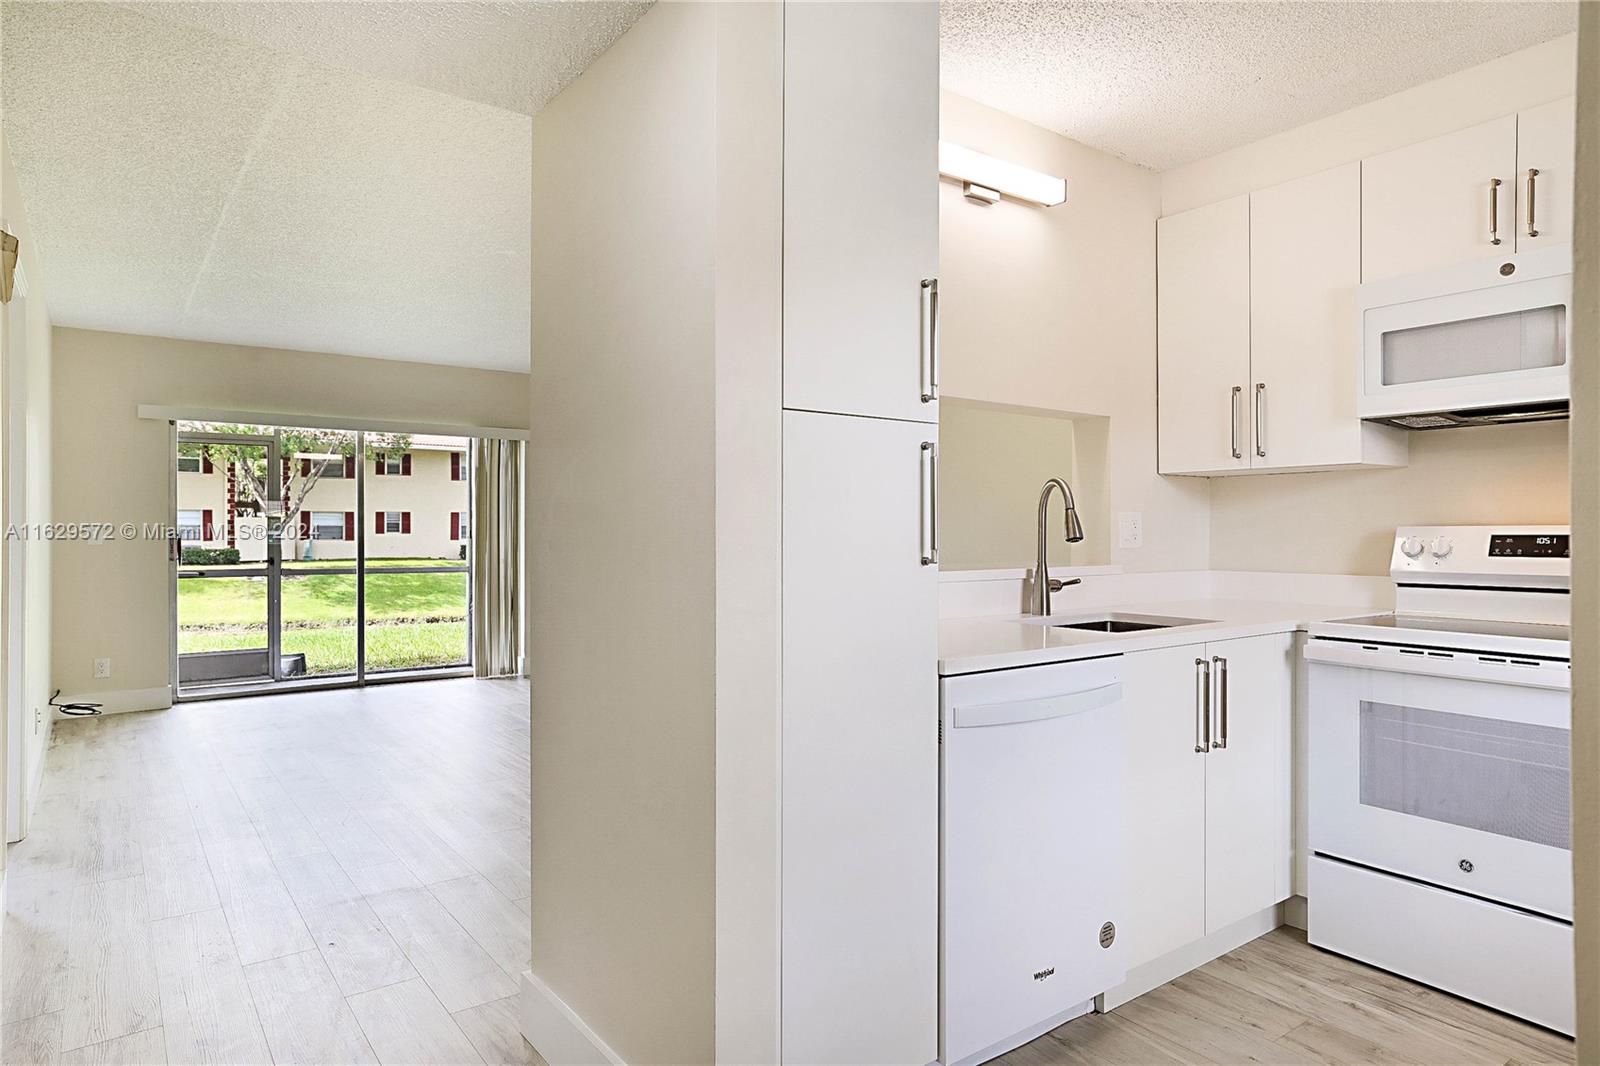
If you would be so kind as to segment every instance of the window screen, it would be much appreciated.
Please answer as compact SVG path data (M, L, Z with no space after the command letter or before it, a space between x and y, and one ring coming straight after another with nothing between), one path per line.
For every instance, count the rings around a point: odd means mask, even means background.
M1559 305L1504 314L1391 331L1383 333L1383 383L1387 385L1449 380L1513 371L1559 366L1566 362L1566 308Z
M1360 707L1360 802L1365 805L1563 849L1570 849L1570 730L1390 704L1362 701Z

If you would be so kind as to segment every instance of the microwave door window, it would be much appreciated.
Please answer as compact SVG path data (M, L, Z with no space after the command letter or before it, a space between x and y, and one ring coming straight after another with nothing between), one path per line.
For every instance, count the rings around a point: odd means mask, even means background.
M1561 366L1566 362L1566 308L1560 304L1516 312L1389 331L1383 334L1382 372L1384 385L1456 380L1488 375Z

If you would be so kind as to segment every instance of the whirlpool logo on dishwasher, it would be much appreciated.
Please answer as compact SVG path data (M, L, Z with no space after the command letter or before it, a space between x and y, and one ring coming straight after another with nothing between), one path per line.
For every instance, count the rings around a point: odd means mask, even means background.
M1054 975L1056 971L1054 967L1050 967L1039 971L1034 972L1032 976L1035 981L1043 981Z

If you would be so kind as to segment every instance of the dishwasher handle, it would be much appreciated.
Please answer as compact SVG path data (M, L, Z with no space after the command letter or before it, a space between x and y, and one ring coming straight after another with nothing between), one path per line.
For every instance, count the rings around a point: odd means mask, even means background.
M1121 681L1075 692L1021 700L953 707L951 712L953 728L986 727L1029 723L1070 716L1104 708L1120 702L1123 688Z

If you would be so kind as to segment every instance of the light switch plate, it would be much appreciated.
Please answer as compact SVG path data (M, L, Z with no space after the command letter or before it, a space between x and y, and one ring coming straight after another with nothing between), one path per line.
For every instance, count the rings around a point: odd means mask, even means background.
M1119 537L1119 548L1138 548L1143 546L1143 539L1142 512L1122 512L1118 514Z

